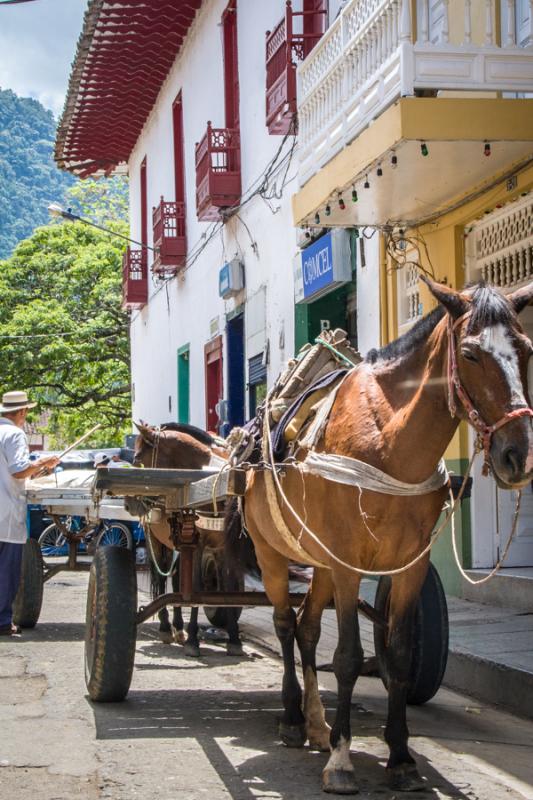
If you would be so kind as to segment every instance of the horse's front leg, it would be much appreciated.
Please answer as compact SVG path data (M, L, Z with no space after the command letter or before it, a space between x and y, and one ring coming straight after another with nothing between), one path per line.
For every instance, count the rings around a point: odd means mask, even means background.
M187 638L184 629L184 624L181 606L174 606L173 610L172 629L173 640L179 644L184 645ZM179 593L179 575L177 569L172 578L172 589L174 593Z
M191 607L189 622L187 628L187 639L184 646L184 651L186 655L194 657L200 657L200 651L198 635L199 628L198 623L198 607Z
M260 535L256 529L251 531L266 593L274 608L273 617L275 631L281 646L284 668L282 687L282 700L284 711L279 724L279 731L282 742L289 747L303 747L306 741L305 720L302 710L302 692L296 673L294 647L296 628L296 614L289 601L288 559L272 548ZM250 520L248 527L253 526Z
M316 650L321 630L321 617L323 610L333 596L333 589L330 570L315 568L313 578L303 604L298 614L298 620L296 636L302 659L302 668L304 679L304 697L303 706L306 723L306 734L311 748L323 751L330 751L330 728L325 719L324 709L319 695L316 665Z
M337 711L330 737L331 754L323 773L323 788L325 792L344 794L358 793L358 789L352 764L350 759L351 729L350 717L352 692L363 663L363 651L360 640L358 617L358 595L360 578L343 570L335 570L333 577L335 605L338 625L338 644L334 654L333 665L338 687Z
M385 652L386 668L388 676L388 716L385 731L385 738L390 750L390 754L387 766L392 788L399 791L416 791L426 788L418 772L415 761L408 751L408 739L409 735L406 716L406 705L411 666L415 611L418 598L427 570L427 560L407 571L392 578L388 622L387 646Z

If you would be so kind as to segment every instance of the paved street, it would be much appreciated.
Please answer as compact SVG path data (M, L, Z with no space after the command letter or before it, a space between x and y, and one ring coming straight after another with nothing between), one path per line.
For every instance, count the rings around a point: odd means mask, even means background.
M83 639L86 575L61 575L46 586L41 624L21 640L0 642L0 795L3 800L72 800L76 798L127 800L221 799L248 800L255 798L321 798L320 775L327 756L303 750L288 750L276 742L276 718L279 714L280 662L270 651L257 646L257 621L253 621L254 639L246 642L246 658L229 659L217 645L203 645L200 660L186 659L180 646L159 644L153 624L144 625L138 640L135 672L129 699L123 704L91 705L86 696L83 675ZM429 788L418 797L481 800L533 798L532 723L494 710L450 691L442 690L428 706L410 709L411 744ZM353 704L353 726L359 737L352 743L352 758L358 772L362 798L392 799L395 795L387 789L384 767L386 752L382 739L385 711L385 692L376 678L361 679ZM320 673L330 718L334 702L332 674Z

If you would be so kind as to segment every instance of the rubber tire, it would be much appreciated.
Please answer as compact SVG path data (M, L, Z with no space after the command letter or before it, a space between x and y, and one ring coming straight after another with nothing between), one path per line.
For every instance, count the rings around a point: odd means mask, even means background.
M133 550L133 541L131 531L126 524L119 522L112 522L99 533L96 542L96 548L107 546L116 546L123 547L123 545L110 545L102 541L111 528L121 531L127 542L126 549Z
M23 628L32 628L36 625L40 615L43 599L44 577L44 565L40 546L37 540L28 538L23 547L22 564L20 585L13 606L13 623Z
M201 589L208 591L223 591L222 565L216 551L207 546L201 553L200 582ZM211 625L217 628L225 628L227 624L227 613L228 609L225 607L203 607L204 612ZM237 611L237 620L240 618L243 608L238 606ZM244 591L244 580L239 582L239 590Z
M444 590L436 568L431 563L418 601L415 619L410 684L406 702L411 705L421 705L430 700L440 688L447 664L449 640L448 612ZM384 685L388 688L388 677L385 656L386 645L383 627L374 624L374 642L379 672ZM387 617L391 579L383 575L379 580L374 603L375 610Z
M85 642L85 679L90 699L96 702L118 702L125 698L130 687L134 664L136 635L137 589L135 562L132 551L121 547L106 546L96 551L90 568L87 602Z

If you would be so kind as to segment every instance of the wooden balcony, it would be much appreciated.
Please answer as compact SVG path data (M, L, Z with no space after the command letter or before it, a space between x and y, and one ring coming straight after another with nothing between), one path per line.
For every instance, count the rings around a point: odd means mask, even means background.
M296 133L297 91L296 71L297 61L302 61L320 39L325 25L326 10L294 12L290 0L287 0L285 16L272 32L266 31L266 123L270 134L284 135L291 131ZM302 18L301 23L307 30L309 23L314 22L315 33L294 32L296 18Z
M185 222L185 204L181 202L167 202L161 196L160 204L153 211L153 237L155 254L152 269L154 273L161 275L169 275L176 274L185 264L187 252Z
M123 257L123 292L122 309L141 309L148 301L147 262L146 249L133 250L128 247Z
M238 129L214 128L208 122L206 134L195 149L196 177L196 203L198 220L210 221L219 219L222 211L238 204L241 196L240 135Z

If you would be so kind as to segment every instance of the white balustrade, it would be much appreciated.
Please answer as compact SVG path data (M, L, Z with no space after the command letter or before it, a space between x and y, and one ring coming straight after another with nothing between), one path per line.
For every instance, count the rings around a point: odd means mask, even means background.
M488 282L502 288L511 290L531 281L533 277L533 197L529 195L495 211L479 222L473 224L469 229L466 246L468 279L475 280L482 278Z
M495 44L496 0L463 0L463 8L452 5L453 13L461 15L460 42L450 41L450 0L442 0L430 6L430 0L417 0L417 26L414 32L410 0L350 0L309 55L298 67L299 132L300 154L300 181L304 182L399 97L415 94L416 90L458 90L528 92L533 84L533 47L518 46L516 36L516 0L504 0L505 22L501 47ZM484 20L484 41L473 42L473 17ZM528 36L526 43L533 45L533 0L525 0L529 7ZM457 23L454 19L453 32L457 39Z

